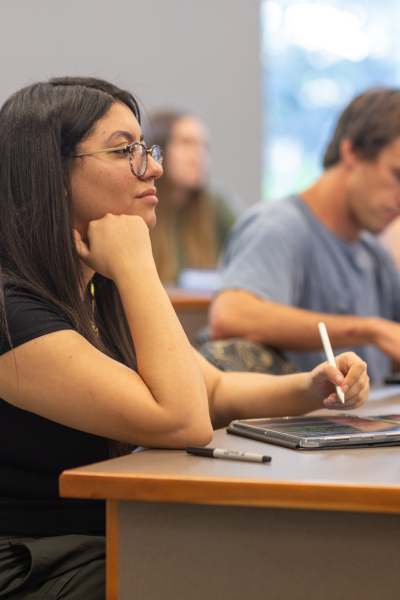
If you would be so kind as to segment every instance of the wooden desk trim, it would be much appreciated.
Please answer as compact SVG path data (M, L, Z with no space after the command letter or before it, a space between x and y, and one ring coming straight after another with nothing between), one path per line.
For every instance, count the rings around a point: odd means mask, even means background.
M307 483L288 481L263 481L247 479L213 478L168 476L116 473L90 473L88 466L85 472L77 470L65 471L60 477L60 492L62 496L83 498L117 500L184 503L210 505L269 507L298 509L343 511L400 514L400 485L373 485L317 482Z
M117 501L107 501L106 508L106 588L107 600L118 600L118 596L119 592L118 588L119 578L119 571L118 567L119 563L119 554L118 549L119 545L118 534L118 508Z
M207 311L212 297L211 293L194 293L179 291L168 291L169 298L173 306L176 311Z

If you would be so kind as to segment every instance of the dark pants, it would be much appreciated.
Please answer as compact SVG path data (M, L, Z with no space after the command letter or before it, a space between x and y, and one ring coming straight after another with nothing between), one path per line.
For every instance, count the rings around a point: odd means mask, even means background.
M105 600L105 537L97 536L75 535L66 535L42 538L0 538L0 600Z

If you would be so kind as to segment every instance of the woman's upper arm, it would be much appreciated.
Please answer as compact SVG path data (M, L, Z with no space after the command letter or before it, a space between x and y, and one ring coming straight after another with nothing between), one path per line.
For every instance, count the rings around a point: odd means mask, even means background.
M69 427L112 439L142 445L159 445L177 447L185 443L178 419L157 403L151 392L138 373L102 353L76 332L71 330L62 330L37 337L0 356L0 397L17 407L31 412Z

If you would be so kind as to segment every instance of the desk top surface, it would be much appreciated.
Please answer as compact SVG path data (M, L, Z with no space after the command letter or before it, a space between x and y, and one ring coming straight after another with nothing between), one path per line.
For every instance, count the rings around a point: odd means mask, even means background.
M212 459L190 456L183 451L163 450L144 450L127 456L63 472L61 477L60 490L62 495L72 497L146 501L255 506L268 506L333 510L345 510L400 513L400 447L326 450L322 451L297 451L227 434L225 430L217 430L210 446L262 453L272 455L272 462L268 464L247 463L218 459ZM364 407L353 414L386 414L400 410L400 386L375 391ZM322 415L328 411L318 411Z

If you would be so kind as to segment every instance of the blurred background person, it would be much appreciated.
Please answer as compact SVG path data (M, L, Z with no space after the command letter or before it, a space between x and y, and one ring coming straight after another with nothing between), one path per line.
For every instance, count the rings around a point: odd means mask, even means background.
M199 118L187 112L171 111L160 111L149 115L145 138L148 145L159 144L164 149L164 174L158 185L157 227L152 234L153 251L159 275L164 284L208 289L214 287L214 270L230 229L234 221L234 214L232 206L223 196L209 189L208 180L209 169L208 132L205 126Z

